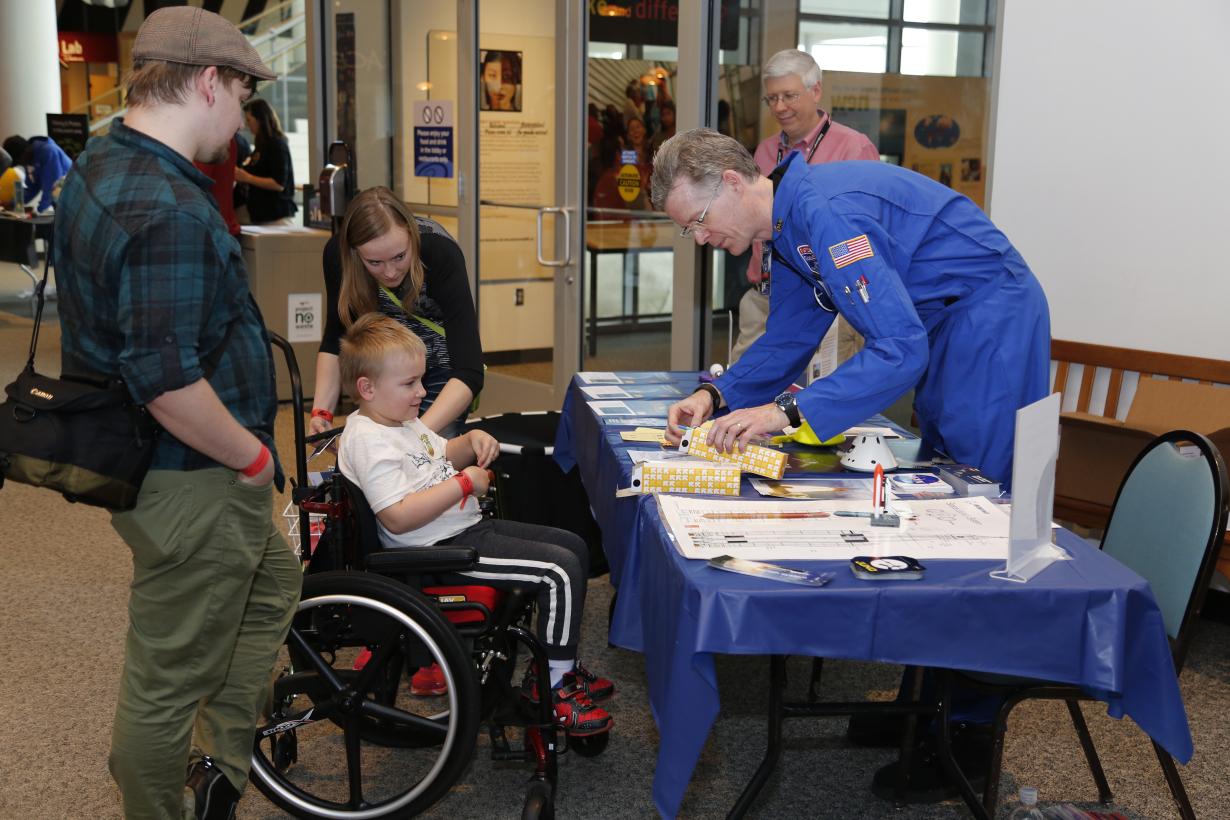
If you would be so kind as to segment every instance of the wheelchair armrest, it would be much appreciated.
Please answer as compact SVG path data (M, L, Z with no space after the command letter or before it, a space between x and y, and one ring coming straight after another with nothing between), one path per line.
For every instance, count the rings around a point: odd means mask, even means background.
M460 571L471 568L477 561L476 551L469 547L409 547L397 549L386 549L371 553L366 557L366 570L384 574L423 574L456 571Z

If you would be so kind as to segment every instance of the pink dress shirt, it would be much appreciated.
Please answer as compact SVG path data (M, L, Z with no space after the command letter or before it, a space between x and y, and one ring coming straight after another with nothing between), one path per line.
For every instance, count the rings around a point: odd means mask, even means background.
M870 160L879 161L880 155L877 149L865 135L856 130L833 121L828 131L810 159L809 164L849 160ZM763 175L771 173L778 163L778 151L783 133L779 132L759 143L754 154L754 161ZM831 120L830 114L822 111L820 121L803 139L782 152L781 159L785 159L791 151L800 151L806 157L826 123ZM754 285L761 281L761 243L754 242L747 272L747 280Z

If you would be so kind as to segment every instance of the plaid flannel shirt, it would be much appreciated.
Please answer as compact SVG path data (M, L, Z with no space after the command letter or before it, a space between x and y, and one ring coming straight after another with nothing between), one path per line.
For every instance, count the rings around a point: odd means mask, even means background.
M230 235L209 190L213 182L172 148L117 121L108 136L92 139L66 178L57 208L53 253L62 330L62 365L64 373L123 378L135 401L144 404L164 393L185 387L204 377L205 364L222 352L208 383L237 421L263 441L274 455L279 488L283 482L273 439L276 399L272 354L262 317L252 297L238 241ZM216 462L162 431L154 456L153 469L191 470L219 466ZM236 325L223 351L220 347L232 322Z

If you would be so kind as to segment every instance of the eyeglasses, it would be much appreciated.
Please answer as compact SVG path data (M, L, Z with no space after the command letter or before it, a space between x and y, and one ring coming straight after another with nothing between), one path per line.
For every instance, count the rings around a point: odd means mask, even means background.
M803 92L793 91L780 94L772 94L763 96L762 99L765 104L770 107L776 105L779 101L784 102L788 105L791 105L798 101Z
M698 228L704 227L704 223L708 212L716 197L721 189L723 181L720 176L704 209L698 218L690 223L680 231L680 236L686 238L691 236L694 231Z

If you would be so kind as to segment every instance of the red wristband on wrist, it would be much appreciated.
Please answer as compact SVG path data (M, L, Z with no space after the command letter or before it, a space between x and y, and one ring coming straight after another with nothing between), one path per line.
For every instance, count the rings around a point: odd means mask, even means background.
M271 454L268 448L262 444L260 452L256 458L246 467L239 471L245 477L252 478L261 473L271 459Z
M464 506L466 498L473 493L473 483L469 476L464 472L457 472L454 476L461 486L462 492L461 503L460 501L459 508Z
M334 421L334 414L331 412L323 408L313 408L311 415L312 418L320 417L331 423Z

